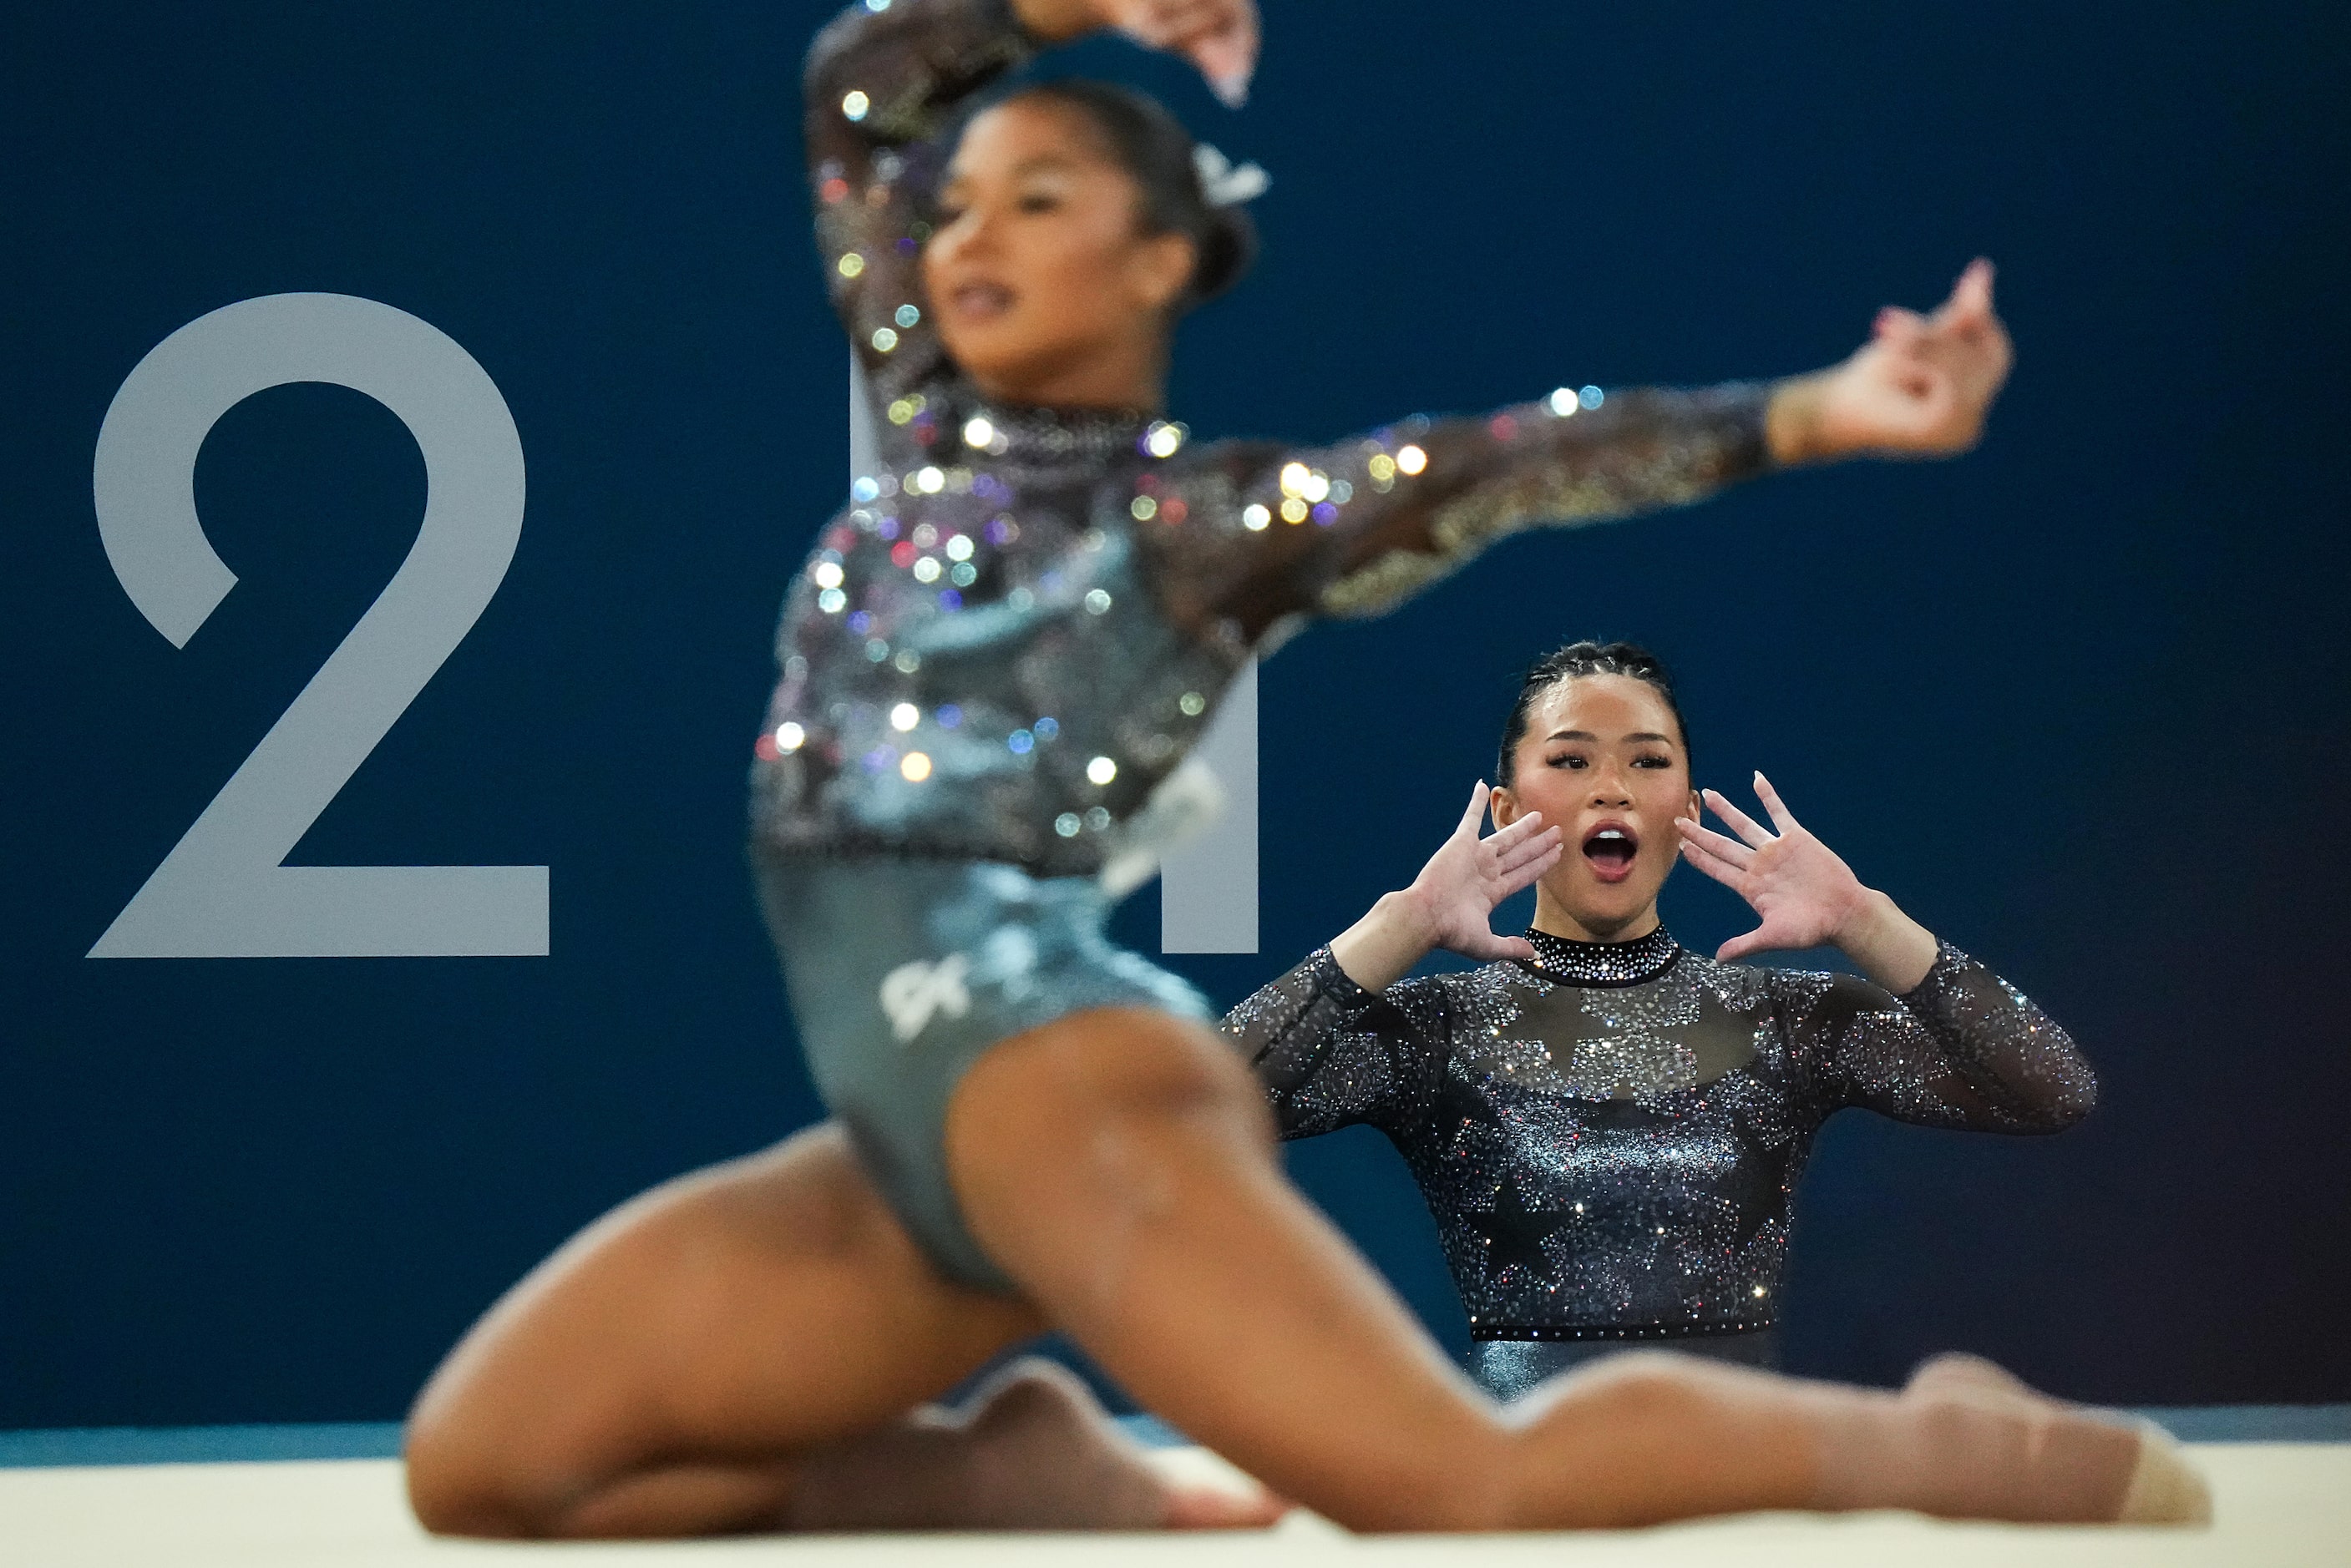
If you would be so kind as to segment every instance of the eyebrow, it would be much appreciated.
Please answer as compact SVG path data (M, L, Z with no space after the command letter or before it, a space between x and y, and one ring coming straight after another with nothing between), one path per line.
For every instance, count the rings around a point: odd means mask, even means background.
M1579 730L1567 730L1553 732L1545 739L1549 741L1582 741L1598 743L1600 738L1592 732ZM1622 738L1626 742L1645 742L1672 744L1672 737L1657 732L1640 732L1627 734Z
M1043 171L1068 171L1077 170L1081 166L1079 161L1059 153L1045 153L1029 157L1014 165L1009 172L1010 178L1017 180L1028 175ZM951 165L938 188L943 192L969 181L973 176L968 171Z

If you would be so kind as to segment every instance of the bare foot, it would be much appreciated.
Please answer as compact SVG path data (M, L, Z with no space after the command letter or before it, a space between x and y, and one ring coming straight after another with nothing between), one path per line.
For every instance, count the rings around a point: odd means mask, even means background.
M2171 1436L2149 1421L2060 1401L2038 1391L1989 1360L1958 1352L1930 1357L1914 1374L1902 1392L1905 1401L1970 1406L2020 1414L2034 1425L2033 1445L2041 1459L2074 1472L2071 1487L2112 1495L2116 1501L2105 1516L2124 1524L2210 1524L2213 1514L2209 1484ZM2126 1449L2125 1439L2135 1439L2135 1448Z
M1120 1530L1266 1528L1286 1510L1260 1488L1246 1494L1176 1483L1163 1476L1074 1376L1053 1363L1024 1358L987 1383L960 1413L927 1407L882 1432L822 1449L802 1462L784 1523L801 1531L901 1530Z

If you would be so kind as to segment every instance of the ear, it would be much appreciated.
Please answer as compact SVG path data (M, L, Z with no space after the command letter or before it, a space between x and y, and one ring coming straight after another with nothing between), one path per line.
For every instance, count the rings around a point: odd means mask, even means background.
M1703 801L1700 794L1694 786L1688 794L1687 808L1687 816L1694 821L1703 822Z
M1511 791L1506 786L1496 785L1489 789L1489 810L1497 828L1508 826L1521 815L1521 810Z
M1197 266L1198 248L1190 236L1178 233L1169 233L1143 238L1134 247L1129 268L1130 283L1139 304L1151 312L1163 312L1170 308L1188 286Z

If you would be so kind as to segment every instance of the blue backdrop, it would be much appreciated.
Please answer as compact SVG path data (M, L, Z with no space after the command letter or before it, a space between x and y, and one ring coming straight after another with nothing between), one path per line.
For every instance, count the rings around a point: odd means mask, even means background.
M743 775L767 686L773 608L843 473L843 353L813 272L795 132L798 58L824 6L129 5L96 0L0 19L8 525L0 534L0 628L10 687L0 1032L0 1426L387 1419L493 1294L601 1209L669 1174L767 1142L814 1115L740 859ZM1213 140L1273 171L1259 275L1186 328L1175 402L1199 432L1329 436L1415 409L1478 408L1572 382L1696 381L1808 369L1848 351L1882 300L1929 305L1971 254L1994 255L2021 360L1982 451L1956 464L1853 468L1773 480L1687 514L1511 545L1389 620L1310 635L1264 670L1263 956L1170 961L1230 1002L1409 877L1485 767L1518 665L1564 634L1635 635L1680 666L1702 774L1726 784L1764 766L1812 826L1938 931L1988 956L2075 1030L2103 1071L2099 1114L2061 1140L2011 1142L1839 1120L1803 1191L1787 1325L1797 1370L1886 1381L1930 1347L1977 1348L2070 1395L2136 1402L2351 1399L2351 1349L2328 1315L2351 1282L2341 1009L2346 715L2344 213L2351 146L2339 93L2351 16L2337 5L2138 3L1463 7L1274 0L1255 102L1228 116L1176 67L1103 42L1072 58L1151 85ZM92 516L92 447L115 389L153 345L211 309L280 291L342 292L413 312L469 350L504 394L529 468L520 549L485 615L300 843L296 863L549 867L548 957L94 961L83 956L374 598L416 536L426 474L400 421L358 391L298 384L252 396L218 422L194 468L203 525L242 582L183 649L158 636L117 584ZM1463 1331L1415 1191L1384 1145L1360 1132L1295 1148L1292 1167L1448 1340ZM1667 890L1669 922L1698 945L1742 929L1739 907L1685 876ZM1156 950L1155 899L1122 915L1128 940Z

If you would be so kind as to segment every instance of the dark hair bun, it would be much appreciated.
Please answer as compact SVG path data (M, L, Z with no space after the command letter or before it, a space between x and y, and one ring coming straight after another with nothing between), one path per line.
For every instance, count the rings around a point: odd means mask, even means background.
M1200 303L1222 294L1240 280L1254 262L1259 249L1258 230L1246 210L1238 205L1209 209L1209 221L1204 232L1195 236L1200 253L1187 296L1191 304Z

